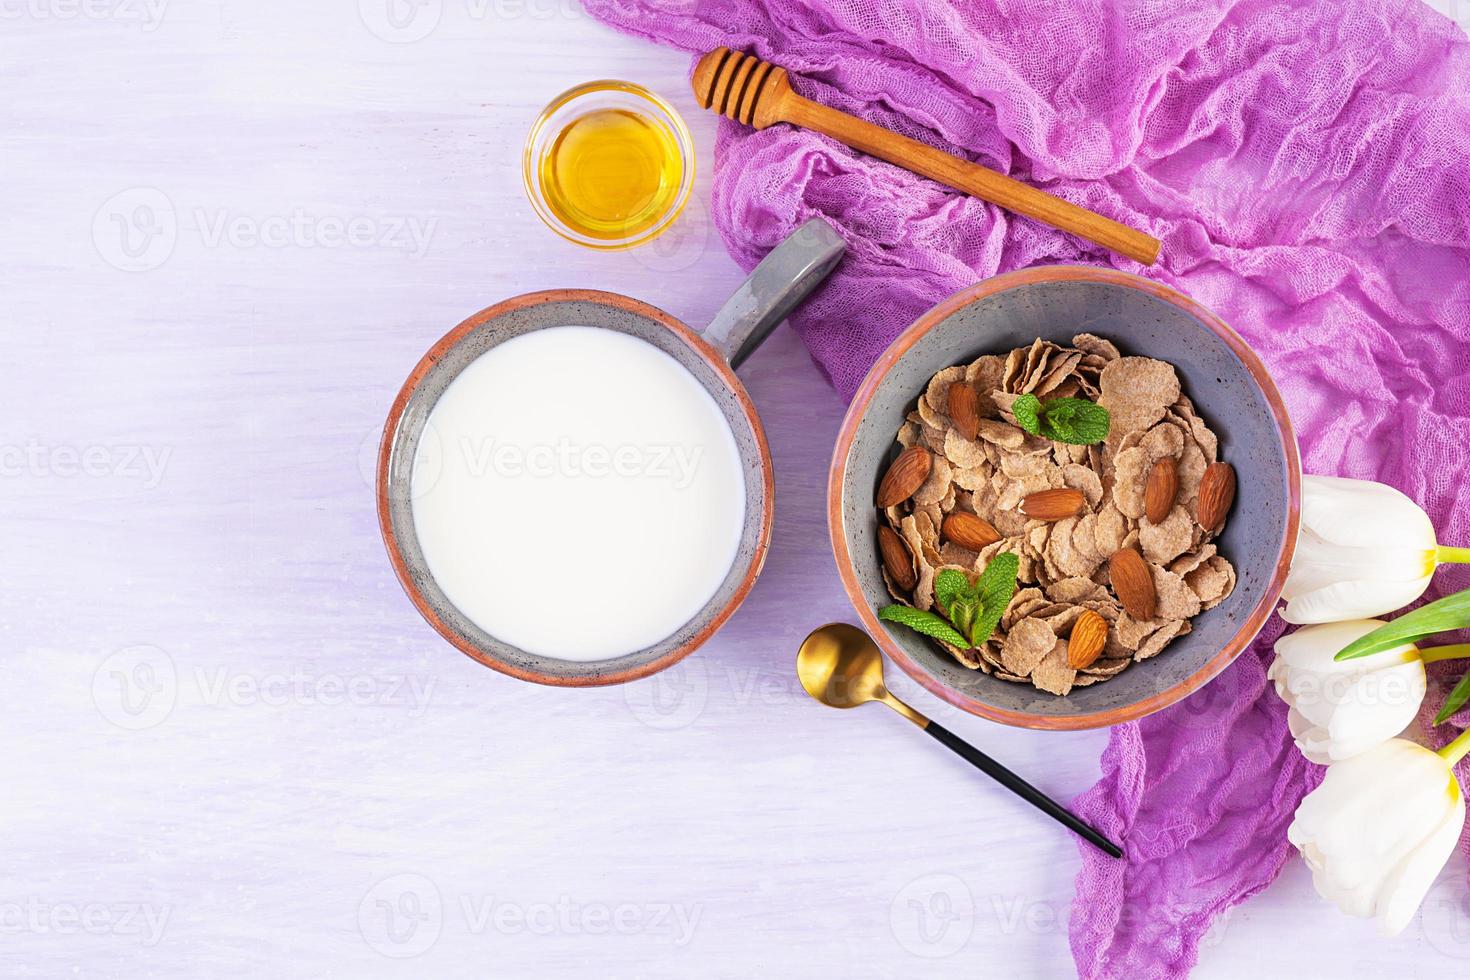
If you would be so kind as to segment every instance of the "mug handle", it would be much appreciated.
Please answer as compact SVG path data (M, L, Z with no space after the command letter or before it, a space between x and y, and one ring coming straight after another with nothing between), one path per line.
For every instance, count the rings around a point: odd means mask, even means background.
M703 338L724 354L733 369L738 369L789 313L823 281L844 254L846 244L829 223L820 218L812 218L798 228L767 255L719 311L703 334Z

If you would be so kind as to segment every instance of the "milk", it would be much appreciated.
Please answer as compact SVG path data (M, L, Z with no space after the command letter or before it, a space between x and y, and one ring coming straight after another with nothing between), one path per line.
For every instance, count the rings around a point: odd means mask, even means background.
M492 636L534 654L575 661L601 660L637 651L669 637L701 610L717 590L734 562L744 520L744 477L734 436L714 400L685 367L649 343L625 334L582 325L533 330L494 347L464 368L442 394L427 421L411 485L413 522L429 570L452 604Z

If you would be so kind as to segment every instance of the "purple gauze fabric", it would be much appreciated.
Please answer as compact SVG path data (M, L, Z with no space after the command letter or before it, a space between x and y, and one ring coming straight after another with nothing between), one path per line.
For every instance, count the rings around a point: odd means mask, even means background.
M713 216L732 255L747 269L805 218L822 214L845 234L849 258L791 321L836 388L849 398L874 359L901 329L941 298L996 272L1056 261L1108 264L1146 274L1188 292L1228 320L1262 355L1293 411L1306 471L1383 480L1424 504L1446 542L1470 543L1470 449L1465 436L1470 398L1470 44L1452 24L1416 0L1181 0L1177 3L918 0L584 0L591 14L625 31L698 53L722 44L754 52L799 74L798 92L1039 185L1063 197L1149 231L1165 242L1160 264L1147 269L787 125L756 132L722 121L716 148ZM1282 625L1274 620L1248 653L1198 694L1169 710L1112 731L1099 783L1076 802L1081 814L1127 844L1130 860L1114 863L1085 848L1070 933L1078 970L1084 977L1182 977L1196 961L1201 939L1220 913L1269 885L1291 853L1284 834L1298 800L1321 779L1290 745L1283 705L1267 691L1264 672ZM1441 572L1434 595L1470 584L1461 573Z

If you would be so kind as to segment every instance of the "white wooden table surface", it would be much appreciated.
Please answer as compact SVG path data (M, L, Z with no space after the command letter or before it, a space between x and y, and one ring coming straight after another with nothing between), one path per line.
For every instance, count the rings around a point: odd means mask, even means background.
M740 279L698 203L666 243L612 256L581 251L541 228L519 188L519 145L537 109L565 87L595 77L629 77L673 99L697 135L706 198L714 121L686 95L687 56L609 32L565 0L0 0L0 407L0 739L0 976L113 976L851 976L1058 977L1072 972L1065 922L1078 860L1073 842L881 708L840 715L808 702L791 675L794 647L812 625L849 616L826 545L821 500L825 463L843 408L785 330L743 370L774 443L779 485L777 541L758 589L725 631L677 671L624 688L569 692L520 684L481 668L439 641L398 591L378 541L367 467L386 405L421 351L469 312L518 292L560 285L627 292L701 325ZM1297 864L1211 935L1196 977L1446 977L1470 965L1464 862L1458 857L1414 927L1390 944L1320 902ZM1095 780L1103 733L1041 734L1004 729L946 709L899 676L898 691L1062 798Z

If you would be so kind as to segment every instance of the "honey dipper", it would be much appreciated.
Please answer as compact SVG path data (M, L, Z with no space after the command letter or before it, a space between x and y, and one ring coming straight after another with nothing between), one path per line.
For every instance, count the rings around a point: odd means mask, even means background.
M1004 208L1066 231L1144 264L1152 265L1158 257L1161 242L1149 235L986 168L840 111L801 97L792 90L787 71L755 57L720 47L701 57L692 79L694 94L703 107L760 130L778 122L786 122L827 135L851 147Z

